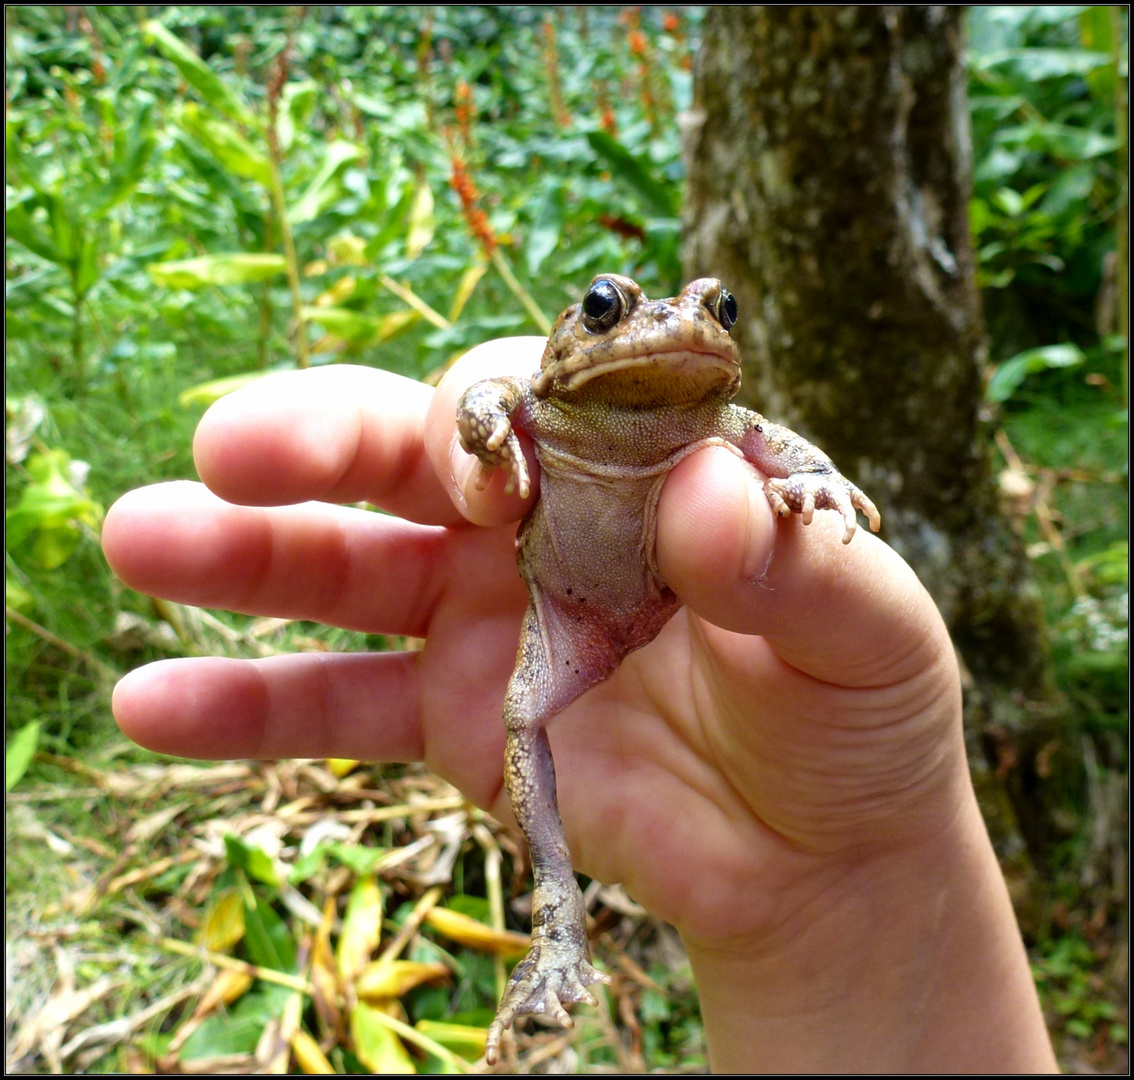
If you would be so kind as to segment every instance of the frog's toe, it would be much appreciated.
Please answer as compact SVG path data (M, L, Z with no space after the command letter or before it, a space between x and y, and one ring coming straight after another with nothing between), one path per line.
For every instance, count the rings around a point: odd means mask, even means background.
M773 511L782 517L797 512L805 525L810 524L817 509L831 509L839 512L846 524L842 542L849 543L857 528L856 507L862 510L869 520L873 532L880 528L880 516L875 506L858 488L836 472L826 473L797 473L785 478L769 479L764 486Z
M485 1052L486 1062L491 1065L497 1061L500 1039L516 1018L525 1015L548 1015L566 1029L572 1027L574 1023L563 1003L598 1004L596 997L586 988L591 984L610 981L610 977L594 968L583 956L562 954L545 946L533 948L514 970L494 1020L488 1031Z

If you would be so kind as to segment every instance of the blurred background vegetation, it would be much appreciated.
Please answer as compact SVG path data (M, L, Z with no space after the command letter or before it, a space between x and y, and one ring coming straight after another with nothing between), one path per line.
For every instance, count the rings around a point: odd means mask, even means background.
M690 103L698 8L6 7L6 467L8 1067L187 1070L278 1063L302 1069L456 1071L477 1057L510 949L507 868L523 869L505 834L421 770L341 762L189 769L125 744L109 716L109 692L117 675L158 657L406 646L324 627L187 609L124 590L101 559L98 530L106 507L129 488L193 475L191 433L208 402L270 371L348 360L432 381L466 348L496 335L542 332L596 272L626 272L657 296L680 287L681 166L678 113ZM1027 944L1064 1066L1110 1070L1125 1067L1128 718L1126 9L1111 7L972 7L969 60L974 186L970 212L990 347L986 408L997 421L1005 504L1027 541L1046 602L1057 680L1071 707L1065 739L1081 748L1083 784L1066 794L1065 835ZM676 937L619 894L593 885L600 958L620 975L597 1020L521 1040L528 1065L558 1057L577 1069L704 1068L695 994Z

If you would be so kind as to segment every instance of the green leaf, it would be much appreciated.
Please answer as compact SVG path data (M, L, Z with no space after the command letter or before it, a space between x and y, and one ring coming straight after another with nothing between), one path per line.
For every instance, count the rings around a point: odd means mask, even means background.
M289 871L287 879L290 884L295 885L301 884L319 872L326 863L328 854L328 844L318 844L315 848L298 858Z
M36 605L33 595L9 574L6 578L6 605L14 610L25 613L34 609Z
M63 264L70 266L76 262L80 254L80 248L83 232L81 224L77 228L71 217L70 210L63 198L55 196L44 196L43 200L47 209L55 247L59 253Z
M83 297L98 280L100 275L100 268L98 264L98 250L94 237L84 235L81 239L78 262L74 275L74 291L79 298Z
M340 976L345 981L353 980L367 964L373 951L380 942L383 911L383 898L381 888L373 875L367 875L357 879L353 885L343 918L342 928L336 948L336 960Z
M250 844L233 834L227 834L224 839L229 865L243 870L252 878L266 884L275 886L281 883L274 862L268 854L260 848Z
M286 272L286 261L283 255L267 253L229 253L196 257L192 259L149 264L146 270L155 283L171 288L195 289L210 285L224 285L245 284L267 280Z
M232 125L208 115L192 103L185 103L177 114L177 120L184 131L200 143L226 171L235 176L255 181L265 186L271 183L271 163L266 154L260 152Z
M341 170L349 163L360 159L366 154L363 147L345 140L336 140L325 148L323 158L318 171L303 194L288 210L288 220L295 225L314 219L339 197L340 189L336 181Z
M563 185L557 181L549 183L544 192L528 235L525 247L526 264L529 275L534 277L558 245L562 234L566 209L566 199Z
M1067 343L1046 346L1025 351L1007 360L996 369L986 389L986 397L989 401L1002 402L1007 401L1027 376L1047 369L1075 366L1085 361L1085 355L1075 344Z
M596 155L602 159L613 175L624 181L643 198L648 207L658 216L672 218L679 217L678 190L676 186L657 178L649 161L634 155L604 130L587 132L587 139Z
M396 311L380 317L367 316L346 308L306 306L302 308L302 315L305 320L319 324L331 332L358 346L378 344L393 337L421 318L420 314L412 309Z
M1112 543L1109 547L1078 562L1075 567L1081 574L1092 575L1100 584L1115 585L1127 584L1129 574L1129 558L1128 541L1124 540Z
M434 202L431 190L427 181L421 180L416 187L409 215L409 224L406 242L406 258L411 261L417 258L433 238L435 226L434 211Z
M1050 154L1056 157L1076 161L1083 161L1110 153L1118 146L1117 138L1087 128L1057 123L1035 121L1027 124L1001 128L994 137L998 143L1008 146L1024 146L1029 150Z
M49 234L32 220L31 212L39 205L39 200L33 195L29 194L8 205L6 215L6 234L8 238L18 241L38 256L58 265L64 265L64 260Z
M179 1060L186 1061L237 1054L252 1054L266 1026L281 1015L288 999L293 992L287 988L264 983L246 994L229 1010L209 1016L186 1041L179 1054Z
M487 1032L487 1028L421 1018L414 1026L421 1034L472 1062L484 1054Z
M993 68L1008 67L1025 80L1032 81L1076 75L1083 75L1109 63L1112 58L1106 53L1097 51L1053 48L1022 48L996 50L977 58L974 63L974 69L986 71Z
M236 92L192 50L157 20L152 19L143 23L143 32L165 58L174 64L183 77L202 97L210 105L239 123L249 126L253 123L253 116L240 100Z
M277 135L281 150L285 152L292 146L296 130L310 114L318 97L318 84L313 80L308 79L298 82L288 82L282 92L277 121Z
M198 384L182 392L179 396L179 404L186 408L195 405L209 405L230 393L234 392L262 378L269 373L260 371L221 378Z
M251 961L259 966L286 972L295 972L298 950L294 939L287 925L268 903L248 889L245 896L245 941Z
M96 216L102 216L126 199L138 184L149 165L157 140L153 133L147 133L132 140L123 157L114 164L109 181L98 193L90 211ZM148 123L149 107L134 122L142 127Z
M1084 8L1079 15L1080 41L1085 49L1098 52L1113 58L1115 54L1114 27L1109 6L1094 5ZM1092 95L1098 100L1109 104L1113 103L1116 91L1117 73L1113 62L1098 67L1086 74L1086 80Z
M370 1072L377 1075L390 1074L412 1074L416 1072L413 1062L401 1041L376 1015L377 1010L361 1002L356 1004L351 1013L351 1033L358 1058Z
M389 854L388 849L377 847L366 847L362 845L341 843L336 842L328 845L326 849L337 861L351 869L356 875L361 876L372 874L379 862Z
M33 721L24 725L13 735L6 748L6 765L5 774L6 792L10 792L25 773L33 758L39 741L40 725L38 721Z
M62 565L75 549L82 534L81 525L96 529L102 518L103 511L100 505L76 488L67 474L72 468L71 458L60 449L30 455L26 466L33 480L22 493L18 504L6 512L7 544L9 552L28 547L33 560L44 569L53 570Z

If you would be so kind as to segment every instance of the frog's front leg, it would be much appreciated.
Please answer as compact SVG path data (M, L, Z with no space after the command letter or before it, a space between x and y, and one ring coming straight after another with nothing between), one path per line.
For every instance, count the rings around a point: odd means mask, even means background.
M756 413L733 406L731 411L742 427L735 442L746 458L770 477L765 483L765 491L774 511L781 516L799 512L804 523L809 525L816 509L834 509L841 513L845 523L843 543L849 543L856 529L856 509L864 511L872 530L878 532L881 522L880 514L871 500L855 485L841 475L829 457L815 446L784 426L772 423Z
M515 489L523 499L530 494L530 480L525 459L515 432L513 420L526 403L530 390L525 382L511 376L479 381L467 389L458 403L457 422L461 446L479 459L480 467L475 483L478 490L485 489L495 468L503 468L507 476L505 494L511 494Z
M591 965L586 934L584 900L574 875L557 804L554 766L545 725L549 719L583 692L594 679L580 676L580 664L574 664L574 676L552 673L546 636L541 633L539 617L534 602L525 612L516 667L506 695L504 711L507 732L504 781L514 813L529 843L534 879L531 950L514 968L487 1037L485 1054L488 1065L496 1063L500 1038L516 1017L527 1014L549 1014L567 1028L573 1023L562 1003L575 1002L598 1004L588 985L611 980Z

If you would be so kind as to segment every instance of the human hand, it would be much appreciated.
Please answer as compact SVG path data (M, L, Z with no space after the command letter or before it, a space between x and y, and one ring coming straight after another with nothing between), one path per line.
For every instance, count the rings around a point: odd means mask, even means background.
M710 449L685 459L665 484L659 509L658 558L663 577L688 604L655 640L551 723L561 811L577 869L605 881L621 881L637 900L679 928L695 961L717 1067L736 1061L725 998L755 1010L771 991L788 1010L826 1009L863 950L839 951L858 911L894 889L941 884L941 856L969 870L981 830L964 761L957 671L947 634L931 601L909 569L884 543L862 532L844 548L837 514L777 524L752 469L727 451ZM294 656L261 661L189 659L160 662L129 674L115 691L114 712L125 733L155 750L201 757L335 756L394 761L421 760L503 821L511 820L502 785L502 702L527 596L516 571L513 537L525 504L495 480L483 493L475 489L476 462L456 446L455 404L465 387L485 376L534 371L542 342L514 338L473 350L436 390L369 368L334 367L272 377L217 403L199 425L194 454L205 484L160 484L125 495L109 512L103 534L108 559L127 585L180 602L427 638L421 653ZM803 957L833 968L803 983L791 967ZM403 520L336 505L366 499ZM771 957L776 975L752 987Z

